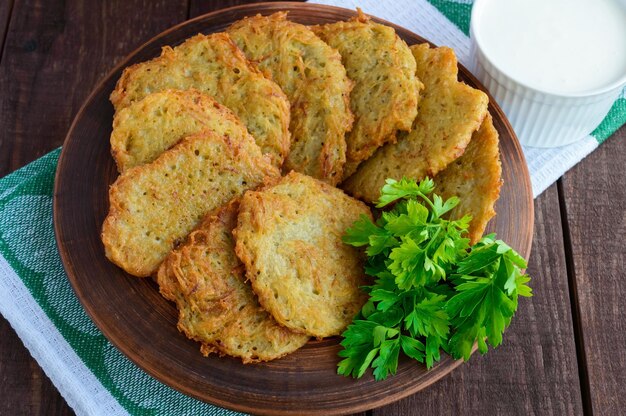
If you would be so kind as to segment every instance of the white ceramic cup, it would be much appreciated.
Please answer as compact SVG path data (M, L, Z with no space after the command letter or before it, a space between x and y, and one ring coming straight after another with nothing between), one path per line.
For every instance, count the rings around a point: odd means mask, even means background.
M556 147L572 143L585 137L595 129L608 113L613 103L617 98L626 84L626 73L618 80L596 89L582 93L555 94L531 87L509 75L498 67L485 53L481 45L481 36L475 26L480 25L482 9L488 5L489 1L476 0L473 6L470 27L471 50L470 69L485 86L504 111L522 144L535 147Z

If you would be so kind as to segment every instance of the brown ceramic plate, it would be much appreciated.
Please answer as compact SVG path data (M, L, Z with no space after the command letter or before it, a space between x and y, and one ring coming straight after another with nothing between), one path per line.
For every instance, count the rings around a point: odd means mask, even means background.
M422 365L406 360L400 362L397 375L376 383L370 373L358 381L336 375L338 338L313 341L295 353L277 361L253 365L243 365L237 359L201 356L198 344L185 338L176 328L176 308L161 297L153 280L130 277L106 259L99 236L102 223L108 209L108 188L118 175L108 146L114 109L107 99L125 66L156 57L163 45L174 45L199 32L208 33L221 31L238 19L258 13L267 14L280 10L289 10L289 19L306 24L318 24L347 19L354 15L354 11L334 7L297 3L265 3L232 8L205 15L176 26L154 38L131 54L98 85L78 113L64 143L57 171L54 207L56 238L66 272L84 308L111 343L152 376L183 393L220 406L247 412L269 414L332 414L358 412L387 404L414 393L432 384L461 364L446 355L430 372ZM491 100L490 110L500 137L504 185L496 208L498 214L488 227L527 258L530 251L533 226L533 206L529 176L521 149L511 127L498 106ZM427 41L412 32L384 21L374 19L393 27L409 45ZM460 67L460 78L469 85L484 89L466 69Z

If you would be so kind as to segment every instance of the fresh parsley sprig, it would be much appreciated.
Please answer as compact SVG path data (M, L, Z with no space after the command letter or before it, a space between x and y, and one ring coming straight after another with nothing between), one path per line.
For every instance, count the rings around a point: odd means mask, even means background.
M375 283L363 289L371 296L354 321L343 334L342 349L339 354L343 359L338 365L338 374L360 377L371 367L375 378L379 381L396 372L400 352L430 368L440 359L440 351L444 350L456 358L469 359L473 345L477 342L480 353L487 352L487 342L494 347L501 344L503 331L508 327L517 308L518 296L531 296L532 292L527 284L530 278L522 272L527 262L510 247L490 233L471 248L466 233L472 217L466 216L455 221L444 216L460 202L456 197L445 200L433 193L435 186L431 178L420 181L387 179L376 207L382 208L393 204L391 210L383 212L375 224L364 215L347 230L343 242L358 247L365 247L367 256L366 273L376 278Z

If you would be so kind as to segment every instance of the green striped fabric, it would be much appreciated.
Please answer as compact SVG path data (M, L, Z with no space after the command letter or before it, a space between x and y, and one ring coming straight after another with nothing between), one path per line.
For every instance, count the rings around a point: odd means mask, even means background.
M456 25L469 37L470 20L472 5L470 2L463 2L447 0L427 0L451 21Z
M603 142L622 126L626 123L626 100L623 96L617 99L608 114L602 122L591 134L599 143Z

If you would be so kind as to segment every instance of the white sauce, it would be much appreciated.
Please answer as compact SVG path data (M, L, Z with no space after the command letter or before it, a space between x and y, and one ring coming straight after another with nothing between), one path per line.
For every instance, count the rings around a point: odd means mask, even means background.
M473 25L476 38L486 56L502 71L514 79L530 87L553 93L581 93L608 86L626 78L626 0L483 0L478 3Z

